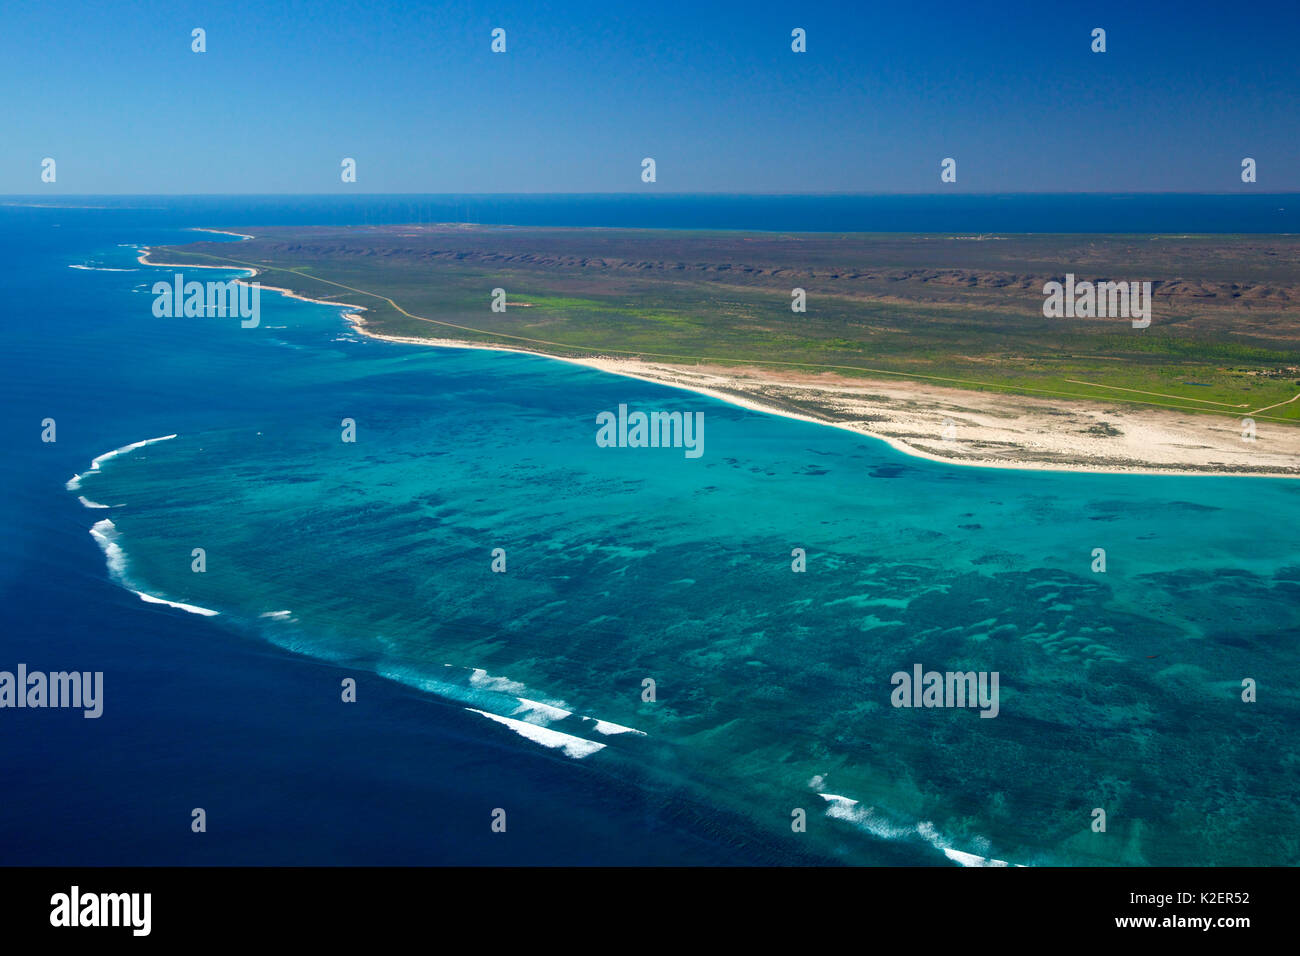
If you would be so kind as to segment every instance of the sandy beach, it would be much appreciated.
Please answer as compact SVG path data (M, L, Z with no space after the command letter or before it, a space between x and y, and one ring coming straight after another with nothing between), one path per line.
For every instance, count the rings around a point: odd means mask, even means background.
M937 462L984 467L1107 473L1300 477L1300 427L1271 422L1258 422L1253 440L1246 439L1241 417L1193 413L1099 401L1043 398L939 386L902 379L879 380L753 367L682 365L612 356L560 357L533 350L448 338L391 336L368 329L363 306L305 296L283 287L261 286L291 298L343 308L345 319L362 335L384 341L415 345L531 354L696 392L748 409L834 427L880 439L902 452ZM146 248L137 259L143 265L176 268L233 268L152 261ZM259 274L251 268L245 270L245 282Z
M260 273L256 268L225 265L206 265L191 263L171 263L155 261L150 259L151 250L147 247L142 249L137 259L140 264L153 267L185 269L191 268L214 269L246 273L235 281L246 284ZM266 285L258 283L260 289L279 293L288 298L331 306L335 306L364 312L364 307L335 301L308 297L287 288ZM201 229L205 232L219 232L223 234L239 236L251 239L252 236L212 229Z

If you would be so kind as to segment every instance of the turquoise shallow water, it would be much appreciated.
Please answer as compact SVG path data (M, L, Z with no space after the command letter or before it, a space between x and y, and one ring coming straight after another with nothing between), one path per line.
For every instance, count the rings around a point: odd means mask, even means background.
M1299 483L1280 480L1077 475L976 469L925 462L847 432L745 411L708 398L536 357L404 346L363 340L348 331L337 310L266 295L260 329L210 319L202 349L186 345L156 359L178 375L187 364L229 377L229 410L177 408L159 418L176 437L108 459L73 492L112 508L86 510L123 584L211 611L284 647L376 672L500 718L502 737L607 767L650 788L673 788L788 837L794 809L807 811L809 845L850 862L881 862L905 846L917 862L983 857L1023 864L1300 863L1297 634L1300 630ZM967 709L891 708L891 674L919 665L936 670L998 671L1002 698L996 720ZM622 403L636 409L705 413L704 456L688 460L680 449L597 448L595 416ZM1258 703L1241 702L1241 680L1258 680ZM807 572L791 572L791 549L807 549ZM342 418L356 420L356 443L340 440ZM1107 832L1091 832L1093 808L1107 811ZM1107 550L1106 573L1091 571L1093 548ZM491 572L492 549L505 549L507 572ZM192 549L206 550L206 572L192 571ZM656 701L641 699L646 677L656 683Z

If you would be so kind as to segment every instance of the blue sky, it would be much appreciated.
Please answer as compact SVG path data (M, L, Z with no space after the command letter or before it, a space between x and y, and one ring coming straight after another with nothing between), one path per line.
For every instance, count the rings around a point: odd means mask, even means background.
M9 4L0 25L0 194L547 192L1208 192L1300 190L1300 3L1292 2L956 3L563 3L276 2L128 3ZM56 184L40 183L40 161L48 155L58 162ZM1243 156L1258 160L1258 184L1240 183ZM358 160L357 184L340 182L341 158ZM207 53L190 52L191 28L207 29ZM957 183L940 183L940 161L957 159ZM1090 52L1092 28L1107 29L1107 53ZM806 29L808 53L790 52L792 28ZM507 53L489 51L493 27L507 30ZM641 159L656 158L657 183L641 183Z

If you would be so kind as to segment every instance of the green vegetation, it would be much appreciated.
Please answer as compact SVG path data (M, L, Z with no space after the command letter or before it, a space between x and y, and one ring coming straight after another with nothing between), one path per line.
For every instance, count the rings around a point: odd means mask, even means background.
M265 285L286 286L308 296L364 305L369 328L389 335L455 338L503 344L559 355L615 354L690 363L761 366L873 378L898 376L969 388L1163 406L1272 420L1300 421L1297 378L1300 371L1300 237L1018 236L970 239L942 236L711 233L604 229L549 229L449 226L404 226L365 230L321 227L256 229L257 239L236 244L205 242L155 251L159 261L255 265ZM1049 319L1042 316L1043 284L1070 272L1082 279L1154 282L1151 327L1137 331L1124 319ZM504 314L490 309L492 288L505 288L509 305ZM791 312L791 289L807 291L807 313Z

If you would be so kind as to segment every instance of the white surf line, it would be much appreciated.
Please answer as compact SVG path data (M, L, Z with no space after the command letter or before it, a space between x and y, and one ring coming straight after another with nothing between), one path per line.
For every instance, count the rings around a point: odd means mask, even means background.
M566 755L574 759L582 759L605 748L605 744L566 734L532 723L502 716L474 708L466 707L467 711L475 713L502 724L522 736L550 749L558 749Z
M516 697L519 704L511 713L513 715L526 715L522 718L527 722L545 726L553 721L563 720L572 715L571 711L552 705L522 697Z
M360 317L344 313L343 318L351 323L359 334L378 341L433 348L505 352L576 365L606 374L638 380L677 390L706 396L734 407L848 432L858 437L883 442L894 450L911 457L953 467L1018 471L1086 474L1197 477L1268 477L1300 479L1300 475L1282 472L1218 472L1192 469L1184 464L1165 468L1137 465L1115 468L1098 465L1027 461L969 460L950 458L924 451L900 438L864 430L856 420L835 421L817 418L748 396L742 396L705 385L665 379L622 368L611 368L600 364L600 358L582 358L554 355L522 348L483 344L453 339L436 339L393 336L368 330ZM1190 407L1143 403L1147 405L1184 411L1197 411ZM1097 396L1080 396L1085 400L1098 402ZM1218 409L1201 409L1209 413ZM1285 421L1271 417L1269 421ZM1233 414L1225 409L1221 414Z
M255 236L247 234L243 234L227 230L202 227L193 227L192 231L205 232L238 237L242 240L253 240Z
M218 616L220 612L207 608L163 599L139 590L129 589L143 601L147 603L164 605L203 616Z
M214 610L180 602L174 602L136 589L130 586L126 578L127 557L125 551L118 542L118 533L114 524L110 519L103 519L94 524L89 532L104 553L110 577L115 582L147 603L164 605L203 616L216 616L220 613Z
M376 340L438 348L458 348L517 353L579 365L608 374L618 375L707 396L740 408L842 430L882 442L908 456L952 466L1021 471L1197 477L1224 477L1226 473L1193 469L1185 464L1169 468L1139 465L1116 468L1090 464L956 459L925 452L901 439L864 430L857 422L822 419L791 411L777 405L699 385L670 381L600 365L601 358L644 361L647 357L666 360L670 369L674 361L685 361L695 365L718 361L705 356L681 356L632 350L603 350L474 328L411 314L391 298L286 267L259 267L239 260L227 259L249 270L252 278L262 270L290 273L385 301L398 312L410 318L450 329L591 353L584 357L562 356L525 348L448 339L397 336L366 330L361 307L306 297L279 287L263 286L291 298L333 306L343 305L353 311L342 316L362 335ZM897 376L909 381L933 382L986 387L1016 395L1044 393L1058 398L1075 398L1093 402L1101 400L1092 394L1059 392L1050 390L863 367L760 360L752 360L752 364L797 368L806 367ZM1195 407L1130 399L1116 399L1145 406L1195 412ZM1299 477L1285 472L1228 472L1233 477ZM1203 408L1198 410L1225 415L1235 414L1230 406L1223 409ZM161 265L148 261L148 248L138 261L148 265ZM201 268L222 268L217 266L197 266ZM220 257L195 253L213 259ZM1187 399L1203 403L1207 400Z
M87 472L75 474L65 485L66 489L70 491L80 490L81 480L86 474L98 472L102 463L118 456L148 445L177 438L177 433L165 436L148 439L123 446L112 450L94 458Z
M826 816L847 822L882 840L896 840L917 836L933 848L942 852L948 859L965 867L1007 867L1013 864L953 848L950 841L941 835L931 823L924 821L911 826L892 823L877 812L874 807L861 807L860 801L837 794L818 793L828 804Z
M545 727L552 722L562 721L573 716L573 712L564 706L562 701L554 704L514 695L517 689L523 689L523 685L505 678L488 676L482 669L472 669L471 686L493 690L514 696L519 705L510 713L511 718L519 717L524 722ZM644 731L589 716L580 716L581 722L593 724L596 732L604 736L627 734L648 736Z
M616 735L630 733L634 735L645 736L649 736L646 732L589 716L582 716L583 722L594 722L596 731L603 735Z
M151 261L152 248L144 246L137 260L143 265L159 268L183 269L190 268L215 269L244 274L233 279L237 284L248 285L259 275L268 270L249 265L233 266L208 265L193 263L171 263ZM347 309L354 313L366 311L365 307L352 304L312 298L299 294L288 288L258 284L263 291L278 293L286 298L316 304ZM284 326L266 326L266 328L284 328ZM198 231L221 232L220 230L196 230ZM345 316L351 325L351 316Z

